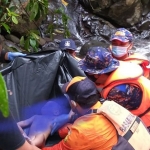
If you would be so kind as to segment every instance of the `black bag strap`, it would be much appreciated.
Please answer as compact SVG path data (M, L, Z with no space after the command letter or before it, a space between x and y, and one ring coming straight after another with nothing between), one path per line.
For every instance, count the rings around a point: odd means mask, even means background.
M136 128L139 124L141 122L140 118L136 117L136 119L130 128L127 132L123 137L128 141L130 139L134 132L132 129L132 128L134 125L134 123L137 123L137 126L133 128Z
M141 118L143 116L150 111L150 109L149 107L146 111L139 115L137 116Z

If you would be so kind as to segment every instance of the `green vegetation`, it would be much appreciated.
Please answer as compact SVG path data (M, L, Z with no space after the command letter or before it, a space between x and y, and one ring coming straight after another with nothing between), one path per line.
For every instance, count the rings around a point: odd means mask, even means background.
M48 0L30 0L26 8L26 10L29 15L29 19L30 21L37 20L41 17L45 16L47 14L48 10Z
M53 14L56 18L58 20L61 18L63 26L64 31L62 32L63 31L59 31L57 30L58 33L63 33L65 38L66 38L70 37L70 33L67 24L68 26L68 22L70 18L68 17L64 11L65 10L61 7L57 9L53 12ZM55 30L55 29L59 28L52 23L50 24L49 25L47 31L48 32L49 32L51 40L53 38L53 34Z
M34 22L36 26L35 20L36 21L42 17L43 19L48 13L48 4L49 6L48 0L30 0L25 2L25 4L22 4L21 0L17 0L19 1L17 3L16 0L1 0L0 3L0 31L1 29L1 28L5 30L10 34L11 33L11 29L14 25L19 24L20 18L21 20L22 15L24 15L29 19L25 21L27 21ZM23 48L29 52L35 51L36 52L38 51L39 43L39 38L40 34L39 34L38 30L30 30L32 31L27 31L26 35L22 35L21 39L20 40L20 44ZM65 38L68 38L70 35L70 33L67 26L69 18L64 11L65 10L61 7L52 12L51 13L56 16L56 18L62 19L62 22L64 30L63 33ZM47 31L50 35L51 40L52 39L54 31L55 29L56 31L58 27L56 26L52 23L53 24L49 24Z
M0 110L2 113L4 117L8 117L9 113L9 109L8 98L8 94L5 82L2 75L0 73Z
M36 30L30 30L26 36L27 37L23 36L21 37L20 41L20 45L23 47L25 47L23 48L29 52L31 52L30 46L31 48L32 46L33 51L37 51L36 52L38 51L38 46L39 46L38 42L39 38L39 32Z
M0 33L2 28L3 29L6 30L9 34L11 33L11 29L14 25L19 24L19 16L20 18L22 14L20 14L23 10L29 20L30 21L35 21L42 17L46 16L48 13L48 0L30 0L28 4L24 7L21 3L21 1L19 0L17 1L21 4L20 5L19 7L15 0L0 0ZM32 50L38 52L39 42L40 35L38 30L29 30L26 35L22 35L21 39L20 40L20 45L26 50L30 52L31 52L31 48ZM8 93L5 82L2 75L0 73L0 111L2 112L3 116L7 117L9 114L8 94ZM69 18L64 11L64 10L62 7L57 9L51 14L55 15L55 17L59 19L61 18L63 26L64 31L63 32L65 38L67 38L71 35L67 26ZM49 24L47 31L48 32L49 32L51 39L54 32L58 27L53 24ZM22 11L20 11L20 6L22 9Z

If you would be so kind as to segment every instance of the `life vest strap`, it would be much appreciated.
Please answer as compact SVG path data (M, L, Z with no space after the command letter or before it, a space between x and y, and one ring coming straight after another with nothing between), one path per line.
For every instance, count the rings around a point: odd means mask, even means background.
M123 137L128 141L134 133L138 126L141 121L139 118L140 117L136 117L135 121L134 122L130 128L127 132ZM90 109L87 113L87 114L96 113L97 113L98 109Z
M134 132L134 129L135 131L138 126L140 122L140 120L137 116L134 122L128 131L123 137L128 141L130 139Z
M139 115L137 116L141 118L143 116L150 111L150 109L149 107L146 111Z
M88 110L86 114L98 113L97 112L98 109L90 109L89 112Z

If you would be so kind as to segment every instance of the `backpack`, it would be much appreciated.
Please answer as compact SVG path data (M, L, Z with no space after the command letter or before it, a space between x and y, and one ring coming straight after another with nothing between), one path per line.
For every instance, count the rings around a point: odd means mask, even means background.
M91 113L103 114L104 116L110 120L110 121L115 127L118 132L118 142L113 148L113 150L150 150L150 134L147 129L145 125L143 123L140 118L134 115L129 111L120 105L113 101L108 101L106 100L99 109L93 109Z

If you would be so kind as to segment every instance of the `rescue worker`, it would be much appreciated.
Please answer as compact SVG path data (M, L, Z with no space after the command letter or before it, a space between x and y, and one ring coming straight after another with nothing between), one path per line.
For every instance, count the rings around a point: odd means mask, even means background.
M0 111L0 149L3 150L40 150L39 148L35 146L30 143L29 142L29 141L25 139L19 130L19 129L15 121L11 116L7 117L4 117Z
M94 83L90 80L88 78L82 77L76 76L78 77L75 77L69 82L64 85L62 89L67 96L73 111L79 114L80 116L73 124L67 136L62 141L55 145L51 147L46 147L41 150L71 150L69 149L76 150L86 150L90 149L97 150L111 150L114 145L116 145L117 141L117 133L115 128L112 124L108 119L102 115L95 114L90 112L91 109L98 109L101 105L101 103L97 100L99 99L98 92Z
M4 44L3 41L4 41L1 35L0 37L0 62L3 63L9 62L14 60L16 57L21 56L25 56L27 55L19 52L9 52L5 50L4 51L3 44Z
M144 76L148 78L149 78L149 73L150 71L148 65L149 65L149 61L146 56L143 55L138 53L131 52L133 45L133 37L132 33L128 30L124 28L118 28L114 34L112 35L110 39L111 43L110 47L109 48L114 58L118 59L119 60L128 61L133 62L138 64L143 68L144 72Z
M7 117L4 117L0 111L0 149L5 150L40 150L39 148L31 144L28 140L24 138L19 129L15 121L11 116L11 115ZM0 62L8 62L13 60L17 57L20 56L24 56L27 54L23 54L18 52L8 52L4 50L3 49L3 39L1 35L0 38Z
M76 45L75 42L71 39L65 39L61 40L61 41L59 45L59 47L62 51L63 50L67 51L70 55L78 61L81 60L81 59L76 56L76 51L75 53L76 49Z
M150 127L150 95L149 90L150 84L150 80L143 76L143 72L142 68L138 65L134 63L121 61L117 60L112 57L111 53L107 51L107 49L100 47L94 47L90 49L89 50L86 55L85 58L78 62L78 66L85 72L90 79L94 81L100 94L102 98L106 99L113 100L124 107L129 110L135 115L139 116L149 129Z

